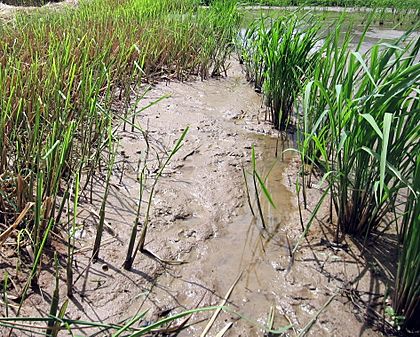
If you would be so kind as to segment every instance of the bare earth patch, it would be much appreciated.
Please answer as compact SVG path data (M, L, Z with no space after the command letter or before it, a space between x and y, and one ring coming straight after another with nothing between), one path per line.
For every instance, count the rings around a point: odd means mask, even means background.
M40 8L57 9L62 8L66 6L74 6L78 4L78 0L65 0L58 2L50 2L41 7L31 6L19 6L9 5L0 1L0 20L13 20L14 15L17 13L25 12L27 13Z

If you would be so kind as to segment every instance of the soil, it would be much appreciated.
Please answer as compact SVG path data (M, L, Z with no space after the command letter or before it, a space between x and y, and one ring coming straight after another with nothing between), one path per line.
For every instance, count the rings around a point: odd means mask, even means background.
M75 257L74 296L70 301L66 316L75 319L118 323L148 308L145 324L199 306L219 305L233 284L234 288L226 304L231 311L220 313L207 336L214 336L228 324L233 323L224 336L264 336L262 326L267 324L269 312L274 313L273 330L293 324L287 335L294 336L307 327L309 336L381 336L380 328L367 322L381 309L386 281L389 277L375 262L368 262L356 243L347 240L338 246L332 244L333 226L328 224L329 205L324 205L307 238L301 244L292 262L289 251L297 244L302 232L298 204L302 209L303 224L307 221L322 192L315 180L307 194L307 209L297 200L295 183L299 170L299 160L291 149L294 145L291 135L280 135L264 120L265 112L261 98L245 80L237 61L233 60L227 77L186 83L170 82L156 84L139 103L138 110L167 95L164 99L139 113L136 121L149 135L149 178L153 178L159 163L169 152L185 128L189 127L183 146L171 161L158 183L153 201L150 226L146 239L146 248L163 258L187 262L181 265L165 265L139 253L130 272L122 268L132 227L135 219L139 190L136 168L146 149L143 133L118 130L119 148L106 209L106 226L98 261L92 264L91 255L102 198L105 172L97 175L93 188L93 203L89 203L89 190L81 196ZM40 293L30 292L20 315L47 317L54 287L51 257L40 276ZM254 145L257 156L257 171L264 177L276 207L271 206L260 192L264 224L259 217L251 175L251 150ZM189 322L190 326L180 332L177 336L200 336L212 313L194 314ZM58 237L51 248L61 254L61 303L66 298L65 267L66 248ZM242 168L245 168L255 218L248 203ZM18 289L23 285L24 275L11 271L11 277ZM2 252L2 261L12 267L17 261L16 255L5 258ZM78 334L89 335L91 331L82 329Z
M46 9L52 9L54 10L62 8L66 6L74 6L78 4L78 0L51 1L42 6L22 6L10 4L14 1L2 0L0 2L0 20L13 20L14 16L18 13L26 12L25 13L41 8ZM32 1L35 2L37 1Z

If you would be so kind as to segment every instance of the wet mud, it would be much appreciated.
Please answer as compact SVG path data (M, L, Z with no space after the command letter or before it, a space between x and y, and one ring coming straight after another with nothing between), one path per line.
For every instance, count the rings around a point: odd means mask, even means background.
M88 190L81 197L75 261L74 297L69 304L66 316L75 319L118 323L144 310L148 310L146 323L197 307L224 304L230 310L219 314L207 336L215 336L226 325L230 326L224 336L263 336L271 313L273 330L292 324L286 335L295 336L303 329L308 328L307 336L381 336L376 328L368 326L365 319L371 312L379 309L385 288L385 278L374 264L368 263L356 244L350 241L337 248L330 244L333 234L327 218L328 206L324 206L307 239L303 240L292 261L290 253L300 238L302 230L298 205L302 210L302 220L305 224L322 191L315 181L308 191L308 203L306 211L296 195L296 180L299 173L299 161L294 151L290 135L279 134L264 120L265 112L261 99L246 81L237 62L233 59L227 78L185 83L169 82L156 84L139 103L136 121L149 135L149 159L148 170L152 176L160 161L167 155L185 128L190 127L184 143L159 180L153 201L150 226L146 239L146 248L165 259L184 261L182 265L164 265L139 253L130 272L122 268L137 207L139 190L137 165L147 148L141 132L120 129L118 153L106 209L106 224L98 263L92 263L91 256L104 186L104 172L97 174L92 191L92 204ZM53 285L53 269L48 267L40 275L40 294L31 292L20 315L48 315ZM257 171L265 180L275 206L271 206L266 197L259 191L264 224L259 216L252 176L251 153L253 145L257 156ZM177 336L199 336L207 324L212 313L194 314L187 325ZM64 235L51 248L62 254L61 299L65 299L65 250ZM80 330L81 335L89 335L89 330ZM141 109L157 100L149 109ZM234 284L229 298L224 298ZM45 265L51 267L51 261L45 261Z
M160 161L166 157L184 130L189 127L183 146L171 161L158 183L152 204L150 226L146 239L146 248L165 259L183 261L182 265L164 265L141 254L137 254L132 271L122 268L139 200L138 165L147 148L143 135L137 130L131 133L130 126L118 130L119 145L106 210L105 230L98 262L93 263L91 257L104 189L105 170L97 174L91 192L88 188L81 197L75 258L74 296L69 303L67 318L117 323L148 309L145 324L190 309L224 303L230 310L219 314L208 334L215 337L223 327L230 326L224 336L264 336L264 328L271 324L272 330L292 325L285 335L296 336L304 330L310 336L382 336L381 325L377 318L384 301L383 295L395 270L383 268L375 258L361 249L359 244L348 239L339 246L333 246L334 228L330 223L328 201L322 206L306 239L301 240L302 224L306 224L323 191L316 178L307 190L307 209L296 195L296 182L299 177L300 165L291 134L278 134L265 119L266 112L261 98L246 81L238 62L233 58L226 78L181 83L170 81L158 83L145 92L146 87L135 89L145 97L138 102L136 123L147 132L149 139L148 171L152 180ZM53 291L53 267L50 253L40 277L40 293L31 292L20 315L47 317ZM259 215L252 175L251 151L254 146L257 157L257 170L264 179L275 206L271 206L259 188L259 195L264 222ZM188 324L177 336L200 336L213 313L193 314ZM67 251L64 234L57 236L51 248L61 255L61 300L65 299L65 258ZM373 28L368 33L365 48L381 39L400 36L402 32ZM25 281L26 273L13 272L11 276L18 289ZM291 251L299 241L300 247L292 260ZM123 114L125 107L122 101L116 108ZM90 335L90 330L79 330L80 335ZM9 262L17 263L17 256L10 256ZM150 193L150 179L145 194ZM233 284L229 298L224 299ZM144 206L139 223L144 219Z

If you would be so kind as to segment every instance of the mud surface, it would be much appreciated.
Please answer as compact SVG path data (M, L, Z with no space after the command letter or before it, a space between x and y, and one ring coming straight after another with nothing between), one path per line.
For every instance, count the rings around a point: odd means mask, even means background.
M139 201L138 164L147 151L144 136L139 130L131 132L129 127L118 129L119 147L106 209L106 225L98 263L92 263L91 256L104 191L105 169L97 175L90 194L89 187L82 196L79 215L75 259L74 298L70 301L66 316L73 319L118 323L144 310L149 310L143 325L191 308L220 304L233 284L233 289L225 304L230 311L220 313L207 336L215 336L223 327L232 324L224 336L263 336L272 312L272 329L293 325L286 334L292 337L307 329L307 336L382 336L377 318L383 304L386 285L394 274L391 250L389 265L384 265L375 257L375 248L370 255L360 250L357 243L346 241L338 247L331 243L334 235L328 216L328 202L323 206L307 239L302 241L293 261L289 254L300 239L302 230L323 191L315 179L307 192L307 210L297 197L295 181L299 174L299 160L290 149L294 147L291 135L277 134L266 121L261 99L246 82L237 61L233 60L227 78L185 83L174 82L160 83L146 92L146 88L138 89L138 95L145 95L138 105L136 123L146 130L149 142L148 163L148 179L138 229L144 221L147 197L158 168L185 129L189 128L183 147L171 161L158 183L151 207L151 220L146 239L146 248L165 259L187 262L178 266L164 265L141 254L137 255L131 272L122 268ZM47 317L53 290L52 250L61 255L61 304L66 297L65 274L66 257L65 234L58 233L40 276L40 293L30 293L20 315ZM251 150L254 145L257 156L257 171L264 177L275 206L270 205L260 191L260 198L264 220L259 215L252 178ZM199 336L207 324L212 313L194 314L179 336ZM374 43L401 36L403 32L373 26L367 35L363 51ZM12 271L19 260L13 253L2 266L8 266L18 295L26 278L27 273ZM0 17L10 17L18 8L0 4ZM90 335L93 331L79 330L80 335ZM116 109L123 112L126 106L122 102ZM16 312L17 305L12 303L10 310ZM375 243L386 250L386 243ZM250 208L247 196L247 185L250 196Z
M44 9L51 9L56 10L61 8L65 8L67 6L75 6L78 4L78 0L65 0L61 1L49 2L42 6L22 6L12 5L6 4L6 1L2 2L0 0L0 20L4 20L6 21L13 20L14 16L18 13L27 13L41 8Z
M66 316L75 319L118 323L148 308L148 322L192 308L220 304L231 286L236 284L226 304L232 312L220 313L208 335L213 336L228 324L233 323L224 336L264 336L262 326L267 326L269 312L274 313L272 329L294 324L286 335L294 336L307 327L309 336L378 336L382 334L367 326L365 319L379 310L385 288L382 272L374 263L369 263L353 242L346 242L340 247L331 246L332 233L327 220L328 207L322 210L307 239L303 240L294 260L289 257L301 234L301 225L298 204L302 207L302 222L306 222L322 191L315 181L308 191L307 211L297 199L295 185L299 164L293 151L283 151L294 146L288 135L279 135L265 122L261 99L246 82L236 61L232 60L232 66L226 78L188 83L167 82L154 86L139 103L137 111L159 99L156 104L138 113L136 124L147 130L149 145L147 196L159 162L166 157L185 128L190 127L183 146L171 161L158 183L151 209L151 219L146 248L165 259L185 261L181 266L164 265L139 253L130 272L122 268L132 227L135 220L139 193L137 162L146 154L145 140L141 132L118 129L120 143L106 209L106 226L98 262L92 264L91 255L103 193L105 171L98 175L93 187L92 202L88 190L82 195L79 216L75 259L74 298L70 301ZM48 315L53 287L52 267L47 267L40 275L40 293L31 293L20 315ZM264 222L259 218L251 174L251 151L253 145L257 154L257 171L265 178L276 207L272 207L260 192ZM179 336L200 336L212 313L195 314ZM66 248L62 236L52 248L62 254L61 300L65 298L65 262ZM247 180L254 217L248 204L243 168ZM25 275L11 276L18 288ZM145 219L143 206L139 223ZM79 334L90 335L88 329ZM46 268L52 261L45 261Z

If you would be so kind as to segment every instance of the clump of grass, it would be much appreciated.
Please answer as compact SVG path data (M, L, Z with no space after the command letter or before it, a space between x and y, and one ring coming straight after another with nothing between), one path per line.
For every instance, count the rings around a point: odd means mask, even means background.
M327 182L327 187L315 211L329 191L337 219L336 234L337 242L345 233L366 239L386 223L385 218L397 212L397 198L404 200L405 212L402 222L399 218L387 223L401 223L398 229L402 242L394 299L395 317L405 318L400 324L406 327L415 322L415 315L418 311L419 254L418 237L418 158L420 151L419 135L420 131L419 121L420 94L418 90L420 82L420 66L417 61L420 48L420 38L411 38L410 31L395 42L375 45L363 55L358 51L363 41L364 33L355 52L350 49L350 34L342 38L339 26L327 39L322 49L323 57L318 61L313 78L306 87L303 103L303 113L300 122L302 132L299 148L304 155L303 161L312 164L323 176L322 182Z
M320 27L313 18L309 16L299 17L295 14L272 20L268 20L263 18L252 23L245 33L244 39L241 50L241 58L245 64L248 79L254 82L257 91L262 91L265 102L270 111L271 121L277 129L285 129L292 115L295 102L302 89L302 85L307 77L311 76L313 66L318 57L318 52L314 49L319 37Z
M394 317L402 317L402 322L394 322L414 331L419 331L420 325L418 319L420 312L420 216L420 197L419 193L420 189L420 154L417 152L416 164L413 182L413 190L410 190L404 213L403 222L403 229L401 234L402 244L401 250L399 256L398 270L395 285L395 290L392 302Z
M407 35L393 45L377 45L364 55L337 47L337 34L325 47L325 57L318 64L314 80L307 88L305 101L307 113L303 120L305 135L311 141L305 143L305 152L312 146L313 150L307 159L322 169L329 184L334 206L338 219L338 231L356 235L367 235L378 227L385 216L394 206L396 197L401 189L410 185L409 180L413 170L413 155L418 149L418 127L417 123L418 91L420 68L416 61L420 45L420 39L402 48L397 46L404 45Z

